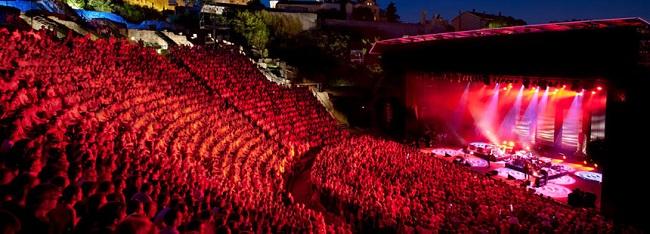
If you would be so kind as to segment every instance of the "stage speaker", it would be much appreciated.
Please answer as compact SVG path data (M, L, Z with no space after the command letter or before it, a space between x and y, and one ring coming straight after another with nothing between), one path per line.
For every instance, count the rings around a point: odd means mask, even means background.
M462 164L464 163L464 159L461 157L458 157L454 158L453 162L456 164Z
M585 192L583 197L582 204L583 207L592 208L596 207L595 206L596 196L594 193L589 192Z
M573 207L582 207L584 194L581 190L577 189L574 189L568 196L568 204Z
M447 153L446 152L444 156L447 157L451 157L451 155Z
M492 170L488 172L485 174L488 176L494 176L498 175L498 171L494 170Z
M547 177L540 177L542 178L536 177L535 178L535 183L534 183L536 188L538 188L546 185L547 183L547 179L544 179Z
M509 180L515 180L515 176L514 178L513 176L509 174L507 178Z

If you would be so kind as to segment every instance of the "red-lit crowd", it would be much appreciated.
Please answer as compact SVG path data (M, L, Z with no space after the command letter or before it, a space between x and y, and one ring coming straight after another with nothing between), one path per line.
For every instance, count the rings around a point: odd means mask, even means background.
M0 140L0 226L2 233L209 233L249 232L264 233L289 232L323 232L327 229L322 214L292 203L292 197L285 190L284 173L290 170L296 154L264 134L241 113L228 106L227 102L209 92L185 70L149 49L120 39L102 39L94 41L81 37L58 40L44 31L10 31L0 28Z
M336 122L325 110L313 95L305 88L296 87L292 88L280 86L266 80L264 76L249 59L232 48L218 50L198 46L191 48L178 47L172 51L172 55L181 60L196 74L206 81L208 85L219 93L243 113L248 116L273 138L278 139L287 146L295 148L297 153L302 153L311 147L335 142L341 136L346 136L347 131L341 131Z
M575 209L559 204L549 198L544 198L526 189L514 187L500 180L493 179L460 166L400 144L367 136L359 136L323 149L316 160L311 173L313 183L322 192L321 199L330 210L344 215L350 223L358 224L355 229L363 232L385 230L412 233L450 232L455 233L606 233L613 231L611 223L604 220L595 210Z
M283 87L268 81L246 57L229 48L181 47L171 49L170 59L140 45L120 39L91 39L71 36L59 41L45 31L11 31L0 28L0 227L1 233L275 233L282 232L337 233L386 231L412 233L461 232L466 233L559 232L563 233L610 232L612 225L592 210L567 208L550 200L419 152L407 146L366 136L351 136L339 127L307 89ZM295 202L287 187L288 177L303 154L316 146L323 146L312 167L311 180L328 212L315 211ZM346 225L327 224L326 216L339 216L348 221Z

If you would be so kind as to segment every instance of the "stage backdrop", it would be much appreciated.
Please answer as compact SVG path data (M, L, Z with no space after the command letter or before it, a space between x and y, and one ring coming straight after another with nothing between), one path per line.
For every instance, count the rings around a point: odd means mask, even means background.
M446 134L451 134L462 143L481 141L499 144L505 141L512 141L523 147L548 147L562 151L585 153L587 142L604 138L606 97L604 85L591 82L587 89L581 85L576 87L576 82L559 78L549 78L545 79L524 77L500 76L478 78L474 75L452 74L412 73L406 75L406 105L415 115L417 120L425 124L442 126ZM492 82L497 80L502 82Z

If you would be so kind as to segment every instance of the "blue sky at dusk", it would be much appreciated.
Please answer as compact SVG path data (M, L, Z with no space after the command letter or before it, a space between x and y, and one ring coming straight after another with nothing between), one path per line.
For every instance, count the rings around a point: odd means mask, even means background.
M425 9L428 13L427 16L430 17L435 14L439 14L449 20L458 14L459 10L470 10L475 9L477 11L496 14L500 11L503 15L507 15L526 20L529 24L542 23L553 21L562 21L574 19L593 19L608 18L629 17L638 16L650 21L650 0L554 0L521 0L517 1L509 0L392 0L396 5L402 20L406 22L417 22L420 17L420 12ZM385 8L391 0L376 0L381 7Z

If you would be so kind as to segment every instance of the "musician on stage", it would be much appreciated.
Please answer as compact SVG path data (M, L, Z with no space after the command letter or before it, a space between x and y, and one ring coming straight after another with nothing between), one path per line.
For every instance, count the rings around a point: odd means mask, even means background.
M529 178L529 174L531 171L531 167L529 162L527 160L524 165L524 169L525 179L528 180Z

